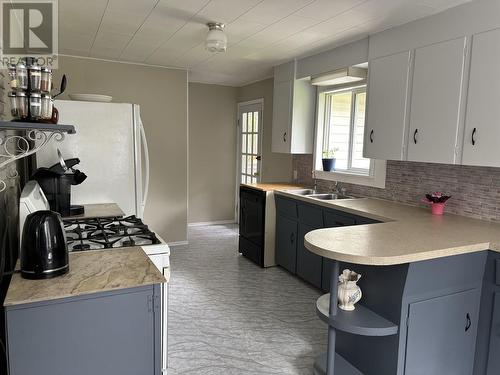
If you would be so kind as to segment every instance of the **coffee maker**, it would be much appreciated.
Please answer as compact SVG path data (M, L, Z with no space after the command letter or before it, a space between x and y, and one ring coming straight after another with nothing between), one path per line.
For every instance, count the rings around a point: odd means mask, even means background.
M59 158L59 162L48 168L43 167L36 170L31 178L38 182L48 201L51 210L59 213L63 217L67 217L76 215L80 215L84 213L84 207L81 205L71 205L71 186L81 184L87 177L84 173L78 170L74 169L74 166L80 163L80 159L74 158L64 160L58 149Z

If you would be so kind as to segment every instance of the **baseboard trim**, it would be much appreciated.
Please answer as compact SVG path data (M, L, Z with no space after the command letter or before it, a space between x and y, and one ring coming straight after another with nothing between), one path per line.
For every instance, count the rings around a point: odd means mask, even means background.
M168 246L170 247L181 246L185 246L189 244L187 240L186 241L182 241L172 242L167 243Z
M214 225L234 224L237 222L233 219L231 220L214 221L202 222L188 223L188 226L191 227L205 226Z

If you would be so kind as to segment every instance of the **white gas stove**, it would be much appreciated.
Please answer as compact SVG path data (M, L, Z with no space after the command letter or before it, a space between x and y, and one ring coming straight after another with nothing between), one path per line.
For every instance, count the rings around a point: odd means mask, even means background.
M133 216L121 217L63 219L67 239L68 251L73 252L121 248L125 247L140 246L167 280L167 283L162 285L162 370L166 375L168 365L167 350L167 331L168 293L168 282L170 274L170 264L169 260L170 250L165 241L155 233L139 218ZM23 189L20 200L20 228L21 234L27 214L37 211L50 209L47 199L36 181L29 181Z

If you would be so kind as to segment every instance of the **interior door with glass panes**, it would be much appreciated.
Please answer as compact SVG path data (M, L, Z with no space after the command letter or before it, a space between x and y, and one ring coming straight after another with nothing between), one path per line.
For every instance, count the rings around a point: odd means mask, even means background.
M255 183L260 182L261 174L261 158L262 110L263 104L260 99L259 101L244 103L239 104L238 109L239 159L238 157L239 166L239 183Z

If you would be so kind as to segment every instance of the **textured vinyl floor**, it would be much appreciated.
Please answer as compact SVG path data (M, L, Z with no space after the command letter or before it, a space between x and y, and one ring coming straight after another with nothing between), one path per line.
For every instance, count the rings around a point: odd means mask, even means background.
M171 256L171 278L169 304L169 375L191 374L216 375L235 374L239 375L278 374L311 374L314 358L326 350L327 328L317 317L315 311L315 301L321 293L278 267L262 269L241 256L237 253L237 226L216 226L194 227L189 229L189 246L173 248Z

